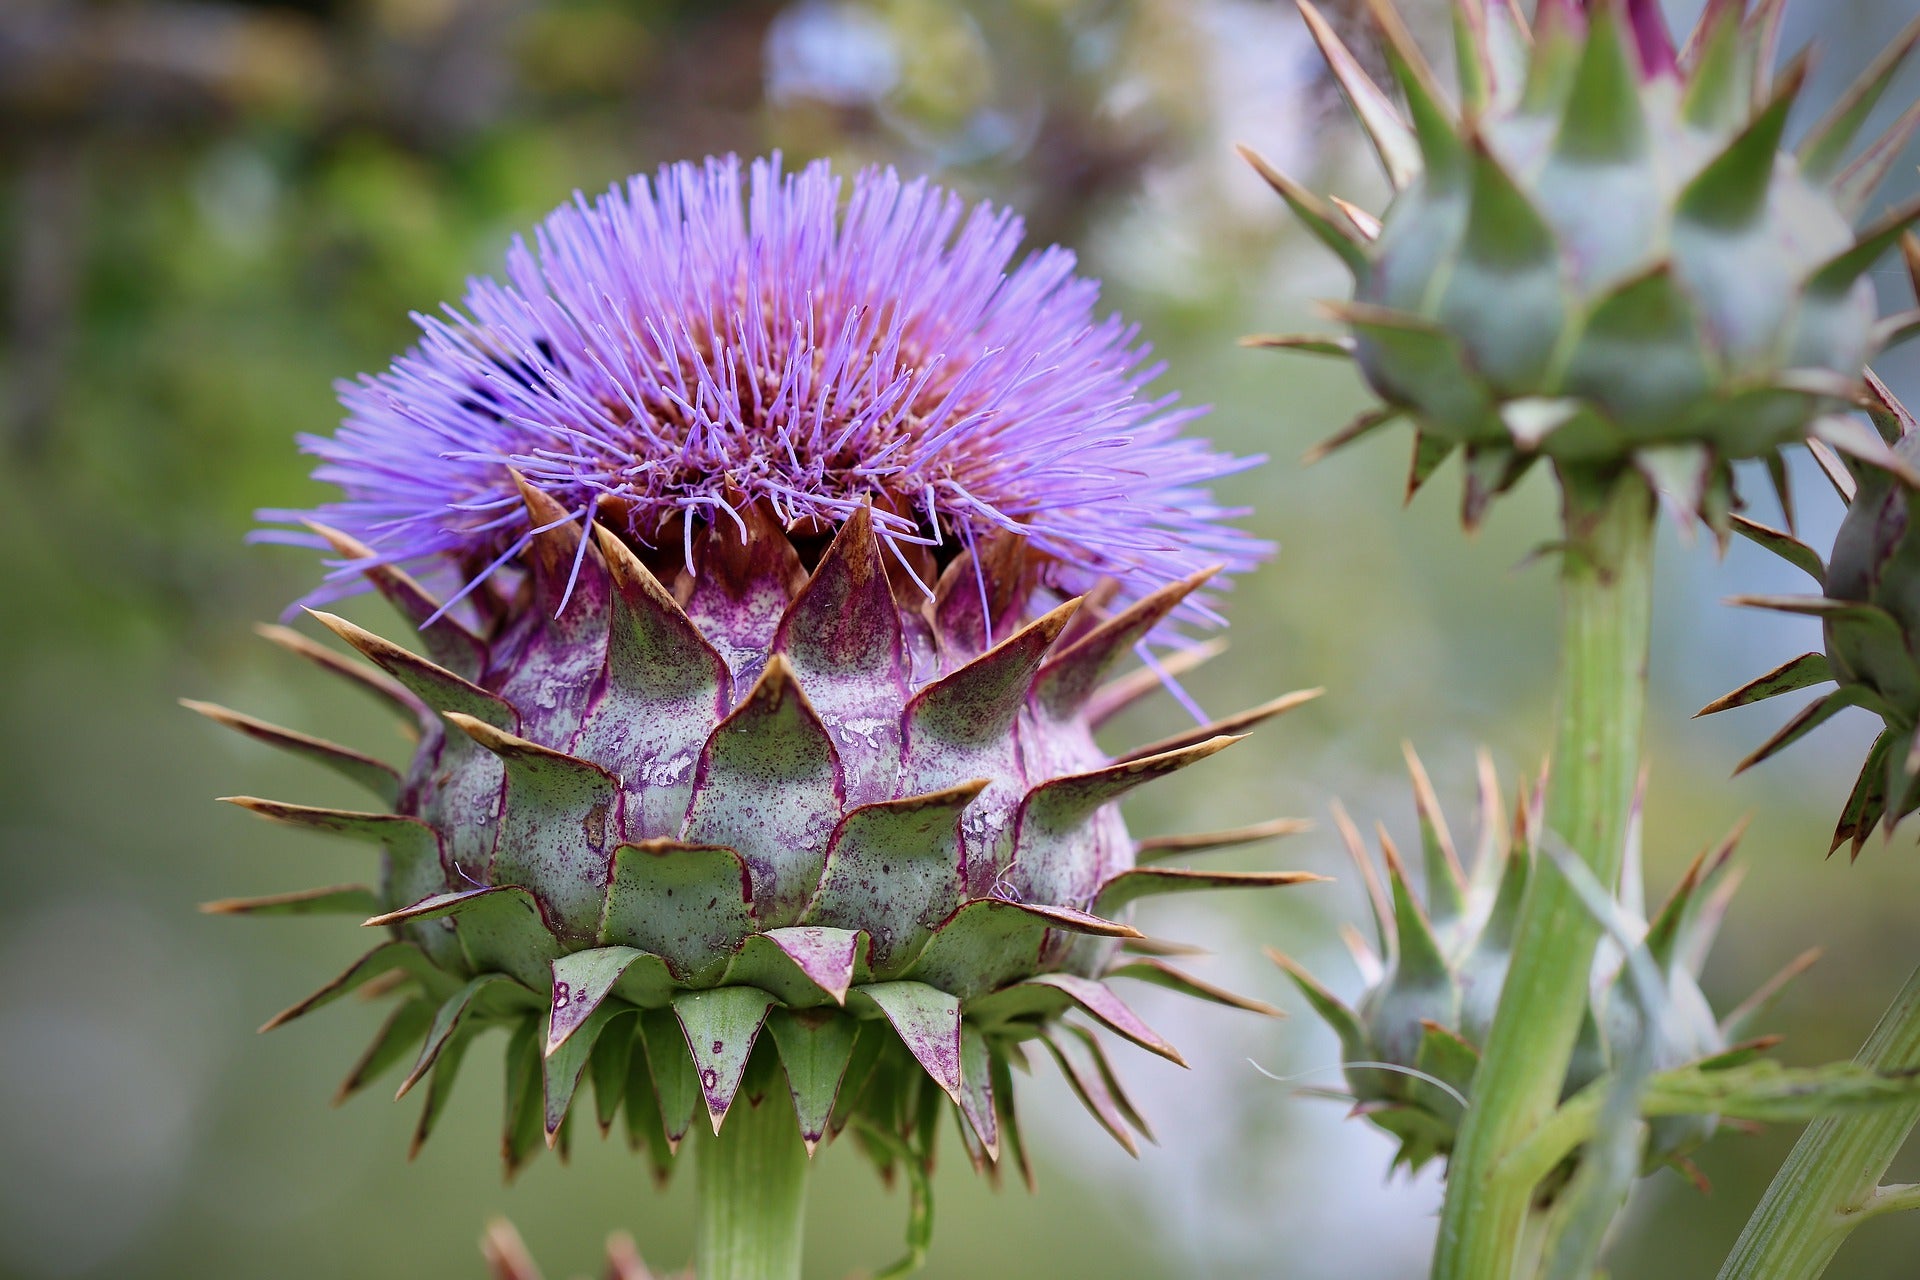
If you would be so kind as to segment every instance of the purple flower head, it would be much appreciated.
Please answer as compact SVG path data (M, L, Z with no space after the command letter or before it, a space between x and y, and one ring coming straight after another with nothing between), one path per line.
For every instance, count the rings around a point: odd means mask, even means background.
M880 538L899 560L948 557L1001 529L1024 534L1057 591L1076 593L1109 576L1132 598L1214 562L1244 570L1270 549L1233 527L1203 485L1257 461L1226 456L1180 430L1202 412L1145 390L1160 371L1130 325L1093 316L1098 284L1075 275L1073 254L1052 246L1012 264L1023 230L1014 214L881 169L861 172L847 197L825 161L783 173L778 156L743 167L735 157L674 166L559 209L508 253L506 280L472 279L463 308L415 318L424 336L387 371L340 386L347 417L336 435L300 440L345 497L308 512L262 512L274 524L312 519L356 536L389 561L475 584L522 554L535 533L513 473L556 500L571 520L607 523L638 547L691 547L697 530L739 528L752 506L794 531L829 530L869 503ZM339 566L319 597L358 587L359 568ZM260 536L318 546L302 531Z

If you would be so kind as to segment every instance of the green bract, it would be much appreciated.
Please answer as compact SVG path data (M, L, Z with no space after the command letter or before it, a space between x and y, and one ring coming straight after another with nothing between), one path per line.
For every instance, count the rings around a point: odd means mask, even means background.
M1416 1169L1435 1157L1451 1154L1512 957L1516 923L1529 880L1538 873L1543 784L1521 800L1509 829L1491 762L1481 756L1478 852L1470 869L1464 867L1423 768L1408 750L1423 848L1425 901L1415 894L1401 857L1383 830L1379 839L1387 876L1383 884L1354 826L1336 804L1335 819L1370 897L1382 955L1351 931L1347 938L1366 986L1355 1007L1344 1004L1289 957L1270 952L1338 1037L1354 1111L1401 1140L1395 1162ZM1666 1001L1650 1056L1656 1072L1691 1066L1710 1070L1748 1059L1766 1042L1733 1045L1787 979L1812 961L1809 953L1726 1018L1716 1020L1697 979L1738 880L1729 873L1737 833L1697 859L1649 924L1643 897L1637 808L1615 905L1636 926L1664 984ZM1640 1007L1624 987L1619 947L1605 944L1595 959L1588 1010L1561 1096L1569 1097L1602 1077L1646 1033ZM1716 1124L1711 1116L1680 1116L1653 1122L1645 1153L1646 1162L1677 1161L1712 1135Z
M1880 717L1886 726L1873 744L1836 827L1829 852L1850 841L1855 857L1876 825L1887 830L1920 807L1920 531L1912 523L1914 496L1920 485L1920 424L1871 372L1864 407L1891 451L1884 465L1842 459L1831 452L1816 452L1847 507L1829 562L1790 533L1739 518L1737 529L1810 575L1822 591L1818 596L1740 597L1736 603L1821 619L1825 651L1805 653L1703 708L1707 715L1830 682L1838 686L1803 708L1737 768L1741 772L1805 736L1844 708L1862 706Z
M1885 455L1879 441L1829 416L1854 394L1860 369L1880 347L1914 329L1915 313L1879 323L1867 270L1920 213L1920 202L1896 210L1857 235L1850 228L1920 118L1913 112L1849 164L1850 141L1920 33L1911 28L1789 153L1780 148L1805 63L1771 72L1783 3L1715 0L1677 58L1652 4L1629 20L1624 0L1595 0L1583 13L1562 0L1543 0L1531 30L1512 3L1454 0L1461 103L1452 108L1388 0L1368 0L1386 39L1386 59L1406 99L1405 114L1375 85L1308 0L1299 4L1396 191L1378 221L1344 202L1327 203L1250 155L1262 174L1355 275L1354 300L1326 307L1349 330L1346 336L1277 335L1250 343L1353 357L1384 403L1321 446L1316 455L1403 417L1417 430L1410 492L1456 449L1466 456L1465 520L1469 524L1537 458L1602 472L1630 465L1723 531L1732 505L1730 462L1766 457L1780 477L1777 449L1810 433L1871 458Z
M363 670L283 629L273 637L367 687L419 729L420 747L406 770L217 708L200 708L253 736L315 758L368 787L391 812L348 812L240 798L263 817L365 840L384 852L379 884L214 905L221 912L361 914L386 937L338 978L271 1021L273 1027L375 981L395 1010L342 1089L350 1094L397 1064L428 1094L415 1141L427 1137L474 1037L495 1028L507 1037L506 1163L510 1173L542 1145L563 1143L580 1081L591 1076L603 1131L619 1116L664 1173L697 1114L717 1130L738 1098L791 1107L809 1150L850 1124L881 1166L931 1160L934 1123L950 1102L975 1163L990 1166L1008 1149L1026 1169L1009 1097L1009 1069L1036 1040L1054 1054L1089 1108L1124 1144L1137 1123L1096 1040L1071 1012L1178 1062L1177 1052L1118 998L1106 980L1122 976L1257 1010L1164 964L1126 921L1135 900L1168 891L1292 884L1315 877L1286 872L1217 873L1140 864L1203 839L1134 846L1113 803L1132 788L1200 761L1308 695L1294 695L1114 759L1094 745L1094 726L1153 685L1135 678L1102 685L1107 671L1197 585L1203 574L1110 613L1089 599L1052 604L1014 537L948 562L931 601L904 576L895 583L865 508L828 539L794 540L750 506L743 528L701 532L687 554L637 550L600 526L588 544L549 497L524 487L535 538L520 599L485 588L470 631L394 568L370 560L367 576L418 630L425 658L331 615L315 615L375 665ZM328 534L349 561L369 554L345 535ZM1284 823L1216 840L1283 834Z

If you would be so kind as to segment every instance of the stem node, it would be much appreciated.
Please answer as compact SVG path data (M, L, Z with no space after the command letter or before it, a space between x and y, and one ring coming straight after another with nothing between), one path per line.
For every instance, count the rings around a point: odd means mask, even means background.
M1814 1280L1821 1276L1853 1228L1874 1217L1900 1209L1920 1207L1920 1194L1912 1187L1880 1187L1879 1182L1920 1118L1920 1101L1881 1106L1823 1118L1809 1125L1776 1175L1720 1271L1718 1280ZM1920 1066L1920 973L1917 969L1883 1017L1854 1061L1883 1071Z

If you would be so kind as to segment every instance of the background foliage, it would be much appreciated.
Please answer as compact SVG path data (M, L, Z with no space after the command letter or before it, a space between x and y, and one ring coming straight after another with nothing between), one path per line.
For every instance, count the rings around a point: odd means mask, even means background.
M1228 488L1283 555L1237 590L1232 650L1191 682L1216 712L1307 683L1333 693L1131 811L1140 832L1224 825L1290 812L1323 819L1332 796L1405 838L1412 824L1398 742L1415 741L1465 826L1474 745L1488 743L1510 778L1538 763L1551 691L1552 575L1516 564L1551 528L1548 487L1538 476L1469 543L1454 530L1450 476L1400 512L1404 454L1381 443L1303 472L1292 460L1364 402L1346 370L1236 349L1242 331L1311 327L1311 298L1340 292L1336 271L1229 152L1239 138L1358 195L1379 193L1290 6L1253 0L289 0L281 3L8 0L0 14L0 925L0 1276L474 1276L483 1219L510 1213L553 1276L588 1270L606 1230L627 1226L660 1261L686 1255L689 1188L654 1194L637 1159L595 1139L503 1188L496 1167L498 1093L476 1069L423 1157L403 1162L411 1114L368 1097L334 1114L325 1102L374 1014L353 1002L265 1040L247 1030L356 954L338 923L254 924L196 916L197 901L361 875L360 851L268 828L209 800L234 791L331 802L347 796L176 709L175 695L208 697L370 747L391 731L250 637L314 576L304 554L241 545L255 505L306 505L317 495L290 437L333 426L332 379L384 364L409 338L408 309L431 309L556 201L667 160L731 149L895 162L1027 209L1034 238L1072 244L1169 361L1168 383L1215 407L1209 429L1228 447L1276 458ZM1249 1066L1323 1085L1336 1051L1310 1019L1269 1023L1142 997L1144 1012L1189 1049L1190 1073L1132 1054L1122 1066L1163 1140L1132 1164L1042 1075L1025 1096L1041 1155L1041 1194L989 1193L954 1154L941 1176L932 1275L1399 1278L1420 1272L1438 1194L1431 1180L1383 1184L1385 1140ZM1849 720L1806 749L1728 785L1724 774L1781 712L1690 722L1692 708L1813 642L1801 626L1721 608L1723 594L1796 588L1759 554L1672 543L1664 551L1651 730L1650 858L1655 889L1744 811L1749 881L1707 985L1736 997L1810 943L1829 954L1775 1015L1796 1063L1848 1055L1913 962L1919 869L1908 838L1848 865L1819 858L1867 734ZM1792 1138L1725 1136L1702 1156L1710 1198L1665 1173L1647 1183L1614 1256L1617 1275L1708 1275ZM1362 914L1356 888L1345 885L1250 902L1151 906L1156 932L1210 940L1208 974L1287 1005L1283 980L1252 957L1269 942L1339 974L1335 924ZM844 1153L828 1152L813 1195L811 1274L833 1276L889 1258L905 1208ZM1828 0L1798 5L1788 38L1823 42L1812 99L1828 99L1904 19L1910 0ZM1864 1229L1836 1274L1909 1278L1920 1222ZM1345 865L1325 830L1245 857L1342 874ZM1825 545L1840 510L1809 470L1801 487L1808 540ZM1116 732L1144 736L1177 725L1179 712L1158 704ZM1896 391L1920 396L1920 363L1886 366ZM1883 203L1920 186L1906 163ZM1920 93L1904 83L1882 116Z

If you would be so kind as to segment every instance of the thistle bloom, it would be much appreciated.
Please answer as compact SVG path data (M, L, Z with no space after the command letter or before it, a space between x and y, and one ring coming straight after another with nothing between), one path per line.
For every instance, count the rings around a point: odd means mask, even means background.
M1657 0L1541 0L1530 27L1509 0L1460 0L1461 105L1455 110L1387 0L1369 0L1387 40L1387 61L1408 102L1405 117L1306 0L1298 2L1396 191L1381 217L1319 197L1252 158L1294 213L1354 271L1354 300L1329 307L1348 334L1257 337L1253 343L1352 357L1384 402L1323 445L1320 453L1403 418L1417 430L1410 486L1415 489L1454 451L1466 455L1465 520L1469 525L1538 458L1601 477L1631 467L1724 534L1733 503L1731 462L1761 457L1785 491L1779 448L1810 435L1878 461L1886 446L1839 413L1858 391L1859 370L1880 348L1914 331L1920 312L1879 322L1868 270L1920 214L1920 201L1892 211L1857 233L1852 228L1920 120L1912 111L1850 159L1852 140L1920 36L1920 22L1885 52L1790 153L1780 146L1806 71L1804 60L1773 72L1784 3L1710 0L1691 38L1677 48Z
M1145 351L1119 319L1092 320L1095 289L1056 248L1007 269L1021 231L1013 216L880 171L860 175L845 202L824 163L795 174L727 161L678 167L558 211L509 257L509 283L482 281L393 368L343 391L349 417L337 436L305 442L346 496L298 519L340 554L328 590L371 584L415 624L421 655L326 613L316 617L375 665L364 669L282 628L270 636L357 681L419 728L419 750L404 769L211 706L214 718L339 769L392 807L364 814L240 798L263 817L369 840L385 850L379 884L218 905L232 911L361 913L385 940L274 1025L379 978L397 1009L343 1088L410 1061L402 1091L426 1081L425 1138L472 1037L492 1027L508 1032L507 1168L564 1139L578 1084L591 1075L603 1129L620 1116L663 1175L695 1118L790 1107L807 1151L850 1125L881 1167L925 1167L939 1110L950 1103L977 1164L1020 1153L1008 1073L1036 1041L1056 1057L1090 1110L1126 1145L1137 1125L1089 1024L1178 1059L1107 983L1122 976L1257 1010L1166 965L1128 921L1134 901L1155 893L1312 880L1289 872L1218 873L1147 865L1172 854L1284 833L1290 824L1135 844L1113 805L1129 789L1202 760L1309 694L1291 696L1113 758L1093 740L1100 722L1158 684L1151 670L1105 681L1114 664L1177 616L1208 618L1193 594L1219 563L1243 568L1262 554L1200 487L1243 464L1179 433L1192 414L1146 395ZM403 565L460 588L461 606L442 605Z

